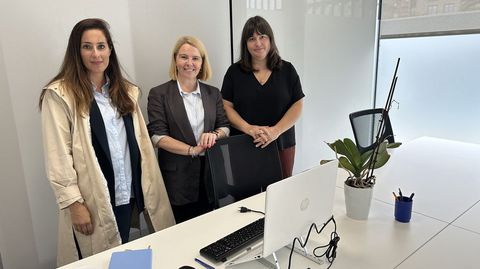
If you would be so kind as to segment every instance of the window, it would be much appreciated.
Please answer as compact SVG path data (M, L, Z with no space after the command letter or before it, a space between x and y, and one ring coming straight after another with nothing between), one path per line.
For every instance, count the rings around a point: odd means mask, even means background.
M393 38L380 40L377 82L376 107L383 107L386 101L391 80L397 58L401 58L398 73L398 79L393 98L398 103L393 103L389 114L396 140L405 142L421 136L429 136L480 144L480 91L478 91L478 64L480 60L480 34L469 34L465 35L428 36L405 38Z
M435 5L431 5L427 6L427 14L429 15L433 15L437 14L438 7Z
M444 7L444 13L451 13L455 12L455 4L445 4Z
M382 38L406 37L411 36L424 36L467 33L480 33L480 0L384 0L382 6L382 17L381 34Z
M389 114L396 140L404 142L422 136L431 136L480 144L480 125L474 123L480 122L480 92L478 92L478 62L480 62L480 0L384 0L382 8L382 19L380 23L381 35L379 43L378 69L375 107L383 107L386 99L394 66L397 58L401 59L394 98L399 104L393 104Z

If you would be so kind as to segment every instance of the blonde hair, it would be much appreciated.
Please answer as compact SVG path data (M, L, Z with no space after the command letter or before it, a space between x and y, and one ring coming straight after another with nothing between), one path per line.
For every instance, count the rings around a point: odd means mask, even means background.
M178 80L178 72L176 66L176 57L181 46L185 44L188 44L198 49L200 53L202 60L202 65L199 73L196 78L205 81L211 78L212 73L210 64L208 59L208 55L204 45L198 38L191 36L181 36L177 41L173 49L172 54L171 62L169 71L169 75L172 80Z

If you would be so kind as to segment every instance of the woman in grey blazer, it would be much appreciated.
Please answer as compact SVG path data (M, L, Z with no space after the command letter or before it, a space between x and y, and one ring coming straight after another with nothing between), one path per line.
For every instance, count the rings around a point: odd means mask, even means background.
M171 80L150 90L147 107L149 120L148 129L153 145L158 148L158 162L163 175L168 194L177 223L187 220L212 210L212 204L207 195L207 169L204 154L205 150L213 146L216 140L229 135L229 123L224 110L221 95L218 89L201 82L207 80L211 77L211 69L206 50L201 41L194 37L184 36L177 41L173 49L169 75Z

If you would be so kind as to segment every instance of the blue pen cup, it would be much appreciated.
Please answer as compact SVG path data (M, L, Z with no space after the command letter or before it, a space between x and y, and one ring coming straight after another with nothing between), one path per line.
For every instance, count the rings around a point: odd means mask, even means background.
M413 200L411 198L407 197L399 197L399 198L395 200L395 211L394 215L396 220L403 223L407 223L410 221L411 217Z

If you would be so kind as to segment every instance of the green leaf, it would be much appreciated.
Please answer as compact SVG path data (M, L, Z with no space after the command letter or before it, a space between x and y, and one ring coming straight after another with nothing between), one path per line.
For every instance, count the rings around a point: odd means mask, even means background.
M366 163L367 163L371 156L373 152L373 150L369 150L365 152L361 155L361 163L363 167Z
M381 167L385 165L388 161L390 157L391 156L387 153L385 154L379 154L376 160L374 168L376 169Z
M339 159L339 167L347 170L353 173L355 177L356 176L359 176L360 174L357 168L356 170L355 168L349 161L345 156L341 156Z
M322 160L320 161L320 165L326 164L327 163L333 161L333 159L329 160Z
M388 152L385 151L380 153L377 156L376 161L374 165L374 169L380 168L381 167L385 165L388 160L389 160L390 156L388 153ZM369 162L366 162L363 167L364 169L368 169L369 165Z
M400 142L397 142L393 143L389 143L387 146L387 148L395 148L399 147L402 143Z
M347 155L348 153L348 152L342 140L336 140L335 142L331 143L327 143L331 149L337 153L338 154L343 155Z
M355 177L359 177L364 174L369 167L369 160L373 157L374 151L370 150L362 154L359 151L357 147L353 141L348 138L344 138L343 141L339 139L331 143L326 143L330 148L336 152L339 163L339 167L344 169L352 173ZM387 148L395 148L401 145L401 143L393 143L389 144L386 140L379 145L377 153L376 160L374 167L375 169L379 168L383 166L387 163L390 158ZM321 163L322 164L329 162L331 160L322 160Z
M386 150L388 142L386 141L385 141L381 143L378 149L378 153L380 154L384 152L386 152Z
M344 141L345 146L349 154L347 155L345 154L347 158L351 161L352 165L356 167L356 168L360 168L362 165L361 160L361 156L359 151L357 147L354 142L350 139L349 138L345 138Z
M344 138L343 141L339 139L331 143L327 143L331 149L335 151L338 155L342 155L349 162L348 167L350 168L344 168L357 175L361 173L362 165L362 159L359 150L355 144L352 140L348 138Z
M374 158L375 156L376 155L387 154L386 148L388 143L385 141L386 142L382 142L376 150L376 148L372 149L372 153L370 154L373 155L369 158Z

